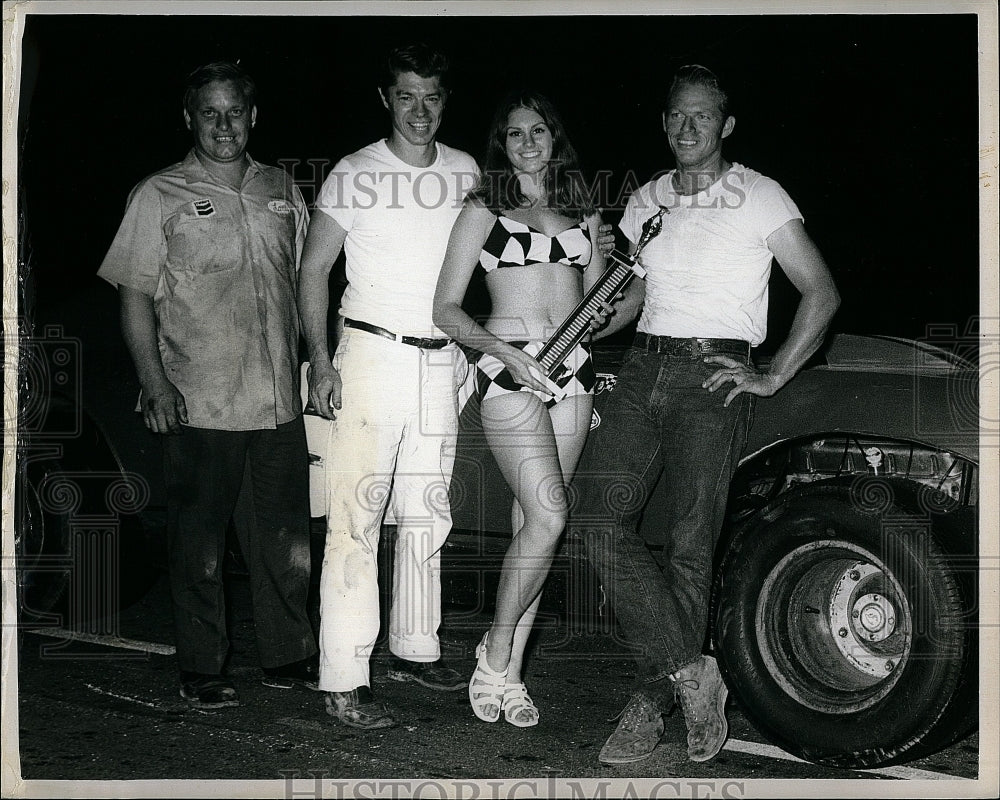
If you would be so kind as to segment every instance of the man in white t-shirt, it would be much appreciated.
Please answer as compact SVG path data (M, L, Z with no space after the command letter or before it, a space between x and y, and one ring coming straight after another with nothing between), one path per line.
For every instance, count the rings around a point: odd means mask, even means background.
M623 480L634 485L609 497L597 489L583 491L573 523L609 596L622 634L637 650L639 685L599 757L604 764L628 763L649 757L664 731L662 715L677 699L688 727L688 755L694 761L706 761L719 753L728 732L724 709L727 693L714 658L702 654L707 631L713 552L721 530L730 481L746 440L754 395L769 396L790 380L820 345L840 300L827 266L805 229L800 212L777 182L722 156L722 142L736 124L715 74L701 66L680 68L670 88L663 124L677 167L640 188L629 199L620 227L636 248L644 222L661 213L662 231L640 251L645 281L633 281L602 336L624 327L642 309L633 346L627 353L601 424L590 436L577 481L612 475L619 491ZM754 368L749 351L766 337L768 278L773 257L802 295L791 329L765 371ZM662 474L668 497L663 568L658 565L636 529L644 506Z
M309 352L309 403L331 422L326 447L326 551L322 570L319 688L326 693L327 713L347 725L365 730L396 725L397 712L372 695L369 661L380 627L377 555L382 518L390 498L397 529L389 626L390 678L447 691L464 688L466 680L441 662L438 629L441 621L440 552L451 526L448 490L455 455L458 373L466 363L460 349L432 324L433 295L452 226L479 172L471 156L435 141L447 98L447 59L423 44L392 50L378 89L393 126L390 136L343 158L329 174L318 197L303 254L299 287L299 311ZM336 352L331 360L328 341L329 271L343 247L346 257L347 284L339 312Z

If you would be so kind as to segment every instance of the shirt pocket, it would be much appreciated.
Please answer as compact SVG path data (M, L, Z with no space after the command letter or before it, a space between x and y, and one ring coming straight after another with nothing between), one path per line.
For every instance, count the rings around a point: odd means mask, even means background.
M168 219L164 227L168 260L174 268L200 274L220 272L234 269L240 266L243 260L244 243L242 233L236 220L213 208L211 214L198 213L197 203L191 203L182 208L178 213Z
M294 283L297 269L297 228L298 212L291 202L273 194L245 198L244 210L247 215L250 252L261 267L272 269L283 279Z

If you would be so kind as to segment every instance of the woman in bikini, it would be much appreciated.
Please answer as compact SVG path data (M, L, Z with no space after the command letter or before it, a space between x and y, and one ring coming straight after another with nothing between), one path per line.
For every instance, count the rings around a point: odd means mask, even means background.
M493 623L476 650L478 662L469 684L469 699L477 718L494 723L502 713L507 722L522 728L537 725L540 716L523 683L523 659L545 580L567 518L566 487L573 475L590 426L595 375L586 340L566 356L563 372L548 379L534 356L604 270L604 258L597 245L600 218L588 199L577 165L576 154L550 101L535 92L512 95L499 109L491 127L483 178L467 199L453 229L434 299L434 323L456 340L481 352L475 371L483 430L495 459L515 498L512 511L513 538L502 565ZM480 325L460 308L468 285L475 269L482 268L493 307L486 325Z

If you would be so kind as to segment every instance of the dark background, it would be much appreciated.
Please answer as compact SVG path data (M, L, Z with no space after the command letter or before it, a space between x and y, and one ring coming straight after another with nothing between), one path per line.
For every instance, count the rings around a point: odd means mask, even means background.
M660 103L676 66L697 61L714 69L730 88L737 124L725 155L778 180L797 202L844 296L833 330L923 338L931 324L966 331L978 312L978 111L977 16L944 15L382 17L124 16L69 15L31 16L25 26L20 110L21 268L23 298L29 319L67 321L79 312L92 316L115 293L93 276L116 230L129 190L142 177L184 157L191 143L180 112L184 76L198 64L221 58L239 60L257 80L259 117L248 150L258 161L286 164L310 201L337 158L387 134L389 124L374 87L377 61L391 44L420 39L442 47L453 59L453 88L439 138L481 159L487 126L500 97L512 86L535 86L548 93L562 114L587 171L610 171L605 218L617 222L628 190L673 164L660 125ZM781 343L797 296L775 269L769 345Z

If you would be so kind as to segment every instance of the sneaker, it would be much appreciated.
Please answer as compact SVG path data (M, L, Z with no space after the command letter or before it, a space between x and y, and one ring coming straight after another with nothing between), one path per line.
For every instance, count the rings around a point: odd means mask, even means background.
M348 692L327 692L325 699L327 713L346 725L363 730L370 730L394 727L397 723L394 709L384 702L375 702L370 688L365 685Z
M433 662L416 662L403 659L393 655L388 666L387 675L390 679L402 682L414 682L431 689L446 691L455 691L464 688L469 681L455 670L443 665L440 659Z
M623 764L638 761L649 757L659 742L664 730L663 715L659 704L650 696L638 691L632 697L620 716L620 721L617 728L605 743L599 755L599 762L606 764Z
M726 740L729 727L724 713L728 690L722 679L716 660L709 656L702 656L699 660L683 668L672 676L675 686L675 696L683 712L688 730L688 754L690 759L697 762L707 761L717 755Z
M314 655L282 666L262 669L264 676L261 683L266 686L275 688L288 689L298 686L312 690L318 691L318 653Z
M220 674L207 674L182 671L180 694L193 708L209 709L238 706L239 702L238 694L231 681Z

